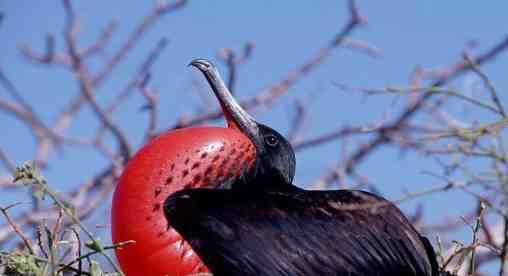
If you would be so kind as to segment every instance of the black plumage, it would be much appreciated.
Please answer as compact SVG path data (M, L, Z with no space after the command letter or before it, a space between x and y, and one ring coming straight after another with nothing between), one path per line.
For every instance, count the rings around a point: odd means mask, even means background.
M267 190L247 189L217 190L204 189L186 190L176 193L167 200L164 209L171 224L191 245L215 275L438 275L434 252L427 239L419 235L399 210L391 203L379 197L366 192L345 190L331 191L307 191L294 187L289 188Z

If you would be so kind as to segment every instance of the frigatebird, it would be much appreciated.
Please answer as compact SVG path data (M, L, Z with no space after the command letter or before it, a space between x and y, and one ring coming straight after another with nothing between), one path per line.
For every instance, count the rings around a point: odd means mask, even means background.
M381 197L361 190L339 190L313 191L301 189L292 183L295 172L295 155L290 143L278 132L267 126L257 122L241 108L231 95L213 64L205 59L196 59L190 63L203 73L222 105L255 147L255 161L252 169L246 169L221 189L187 188L172 194L165 200L163 209L169 225L175 228L191 246L214 275L449 275L439 271L435 253L428 239L418 233L401 211L394 204Z

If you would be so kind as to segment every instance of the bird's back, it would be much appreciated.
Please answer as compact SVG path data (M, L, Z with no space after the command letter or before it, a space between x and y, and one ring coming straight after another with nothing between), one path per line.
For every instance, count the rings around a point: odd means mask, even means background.
M336 191L306 191L295 188L284 191L208 190L203 189L185 190L177 193L166 200L165 211L171 223L201 257L215 275L437 275L437 266L433 249L427 239L419 235L397 207L385 200L366 192L342 190Z

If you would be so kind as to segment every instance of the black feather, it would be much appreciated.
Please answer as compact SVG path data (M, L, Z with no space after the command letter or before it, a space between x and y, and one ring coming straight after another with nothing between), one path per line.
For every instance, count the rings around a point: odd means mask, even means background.
M170 223L191 245L215 275L438 275L434 252L426 239L418 234L398 208L384 199L366 192L345 190L331 191L305 191L289 185L286 189L270 190L241 189L223 190L196 189L179 191L165 201L164 210Z

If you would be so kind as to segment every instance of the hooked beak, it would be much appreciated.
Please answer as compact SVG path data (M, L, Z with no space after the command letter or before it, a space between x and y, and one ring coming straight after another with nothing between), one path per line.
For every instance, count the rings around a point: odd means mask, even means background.
M258 124L236 101L222 79L217 69L211 61L204 59L195 59L188 65L195 67L203 73L214 92L221 105L229 127L237 128L249 138L256 148L257 154L260 154L263 150L263 144L259 129Z

